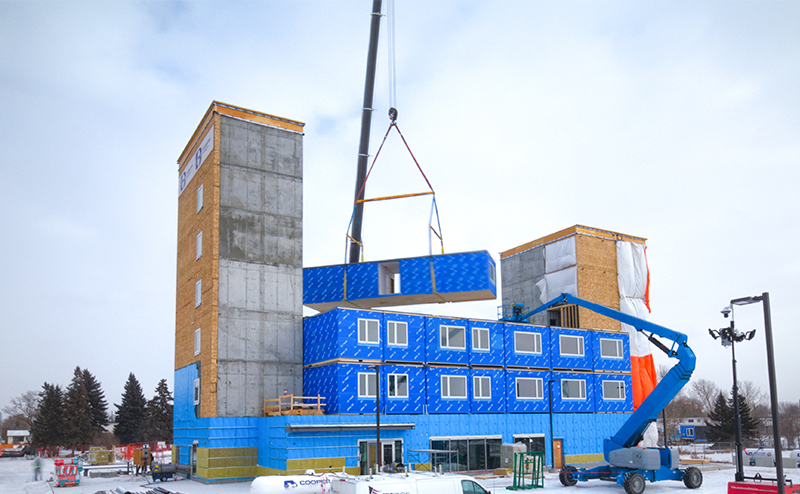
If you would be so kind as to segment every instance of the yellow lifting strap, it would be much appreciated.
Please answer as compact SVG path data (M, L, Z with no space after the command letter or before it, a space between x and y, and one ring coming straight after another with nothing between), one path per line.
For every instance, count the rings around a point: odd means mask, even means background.
M374 198L357 200L356 203L362 203L366 202L388 200L395 199L412 197L426 195L431 195L435 193L432 191L427 191L425 192L397 195L380 197Z

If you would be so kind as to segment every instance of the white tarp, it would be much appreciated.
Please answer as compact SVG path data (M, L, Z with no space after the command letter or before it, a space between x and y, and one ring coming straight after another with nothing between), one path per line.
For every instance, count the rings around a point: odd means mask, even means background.
M544 304L562 293L567 293L571 295L578 296L577 281L577 265L551 273L545 274L543 278L536 285L541 290L540 301Z
M544 251L545 265L545 273L552 273L576 264L576 250L575 235L574 236L545 245Z

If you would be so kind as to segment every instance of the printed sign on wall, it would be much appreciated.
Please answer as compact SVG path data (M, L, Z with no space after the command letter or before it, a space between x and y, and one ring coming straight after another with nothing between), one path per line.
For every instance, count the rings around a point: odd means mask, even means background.
M179 196L182 194L199 168L214 149L214 126L212 125L201 143L198 147L195 153L189 160L184 170L180 175L179 182Z

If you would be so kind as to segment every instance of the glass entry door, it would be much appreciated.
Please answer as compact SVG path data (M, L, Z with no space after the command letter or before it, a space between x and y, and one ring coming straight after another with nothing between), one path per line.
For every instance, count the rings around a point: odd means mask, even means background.
M370 467L374 469L377 462L376 440L362 440L358 442L359 446L359 453L360 475L368 475L370 472ZM391 439L385 440L381 439L382 451L382 461L383 465L393 465L397 463L403 463L402 456L402 440L398 439Z

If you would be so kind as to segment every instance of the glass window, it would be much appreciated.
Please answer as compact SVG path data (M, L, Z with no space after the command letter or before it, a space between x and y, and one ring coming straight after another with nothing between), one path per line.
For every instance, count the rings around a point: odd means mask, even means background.
M200 380L199 378L194 380L194 386L193 401L196 406L200 403Z
M563 356L584 356L584 339L582 336L564 335L560 335L560 354Z
M481 486L475 482L470 480L461 480L463 494L488 494L488 492ZM485 469L485 462L483 468L479 467L474 470L478 470ZM472 451L470 451L470 462L472 462ZM472 448L472 441L470 441L470 448ZM482 459L485 460L485 457Z
M490 351L489 334L489 328L472 328L472 349L480 351Z
M376 383L376 375L373 373L358 373L358 396L361 398L375 398L377 394Z
M518 399L543 399L543 379L539 378L516 378L516 393Z
M600 338L600 352L602 358L610 358L619 359L623 358L623 347L622 340L616 339L608 339Z
M200 184L197 190L197 205L196 212L199 213L203 207L203 184Z
M391 398L408 398L408 378L407 374L388 374L388 396Z
M201 344L201 332L200 328L195 329L194 348L194 355L198 355L200 354Z
M441 377L441 398L462 399L467 397L466 387L466 376L460 376L446 375Z
M542 353L541 346L541 333L519 332L514 332L515 352L520 353L527 353L540 354Z
M694 437L694 428L692 427L687 427L686 430L686 436L689 437Z
M202 280L198 280L196 283L195 298L195 306L197 307L201 304L202 284Z
M561 382L562 399L586 399L586 382L582 379L563 379Z
M473 376L473 394L475 399L491 399L491 376Z
M358 319L358 343L379 344L379 320Z
M440 325L440 340L442 348L461 349L466 349L465 338L465 328L460 326L454 326Z
M625 400L625 387L623 381L603 381L602 384L603 400Z
M387 341L388 345L399 346L407 346L407 322L387 321Z
M201 231L197 234L196 239L196 259L199 259L202 255L202 238L203 232Z

